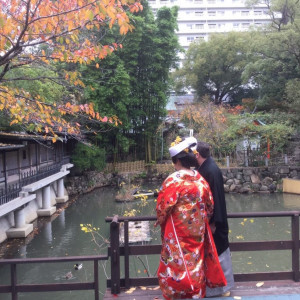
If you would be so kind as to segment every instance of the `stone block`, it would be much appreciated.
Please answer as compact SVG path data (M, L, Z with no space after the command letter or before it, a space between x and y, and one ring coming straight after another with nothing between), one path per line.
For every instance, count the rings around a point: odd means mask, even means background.
M20 228L11 228L6 231L6 234L8 238L24 238L28 235L33 231L33 224L26 224L24 227Z
M261 182L259 176L257 175L253 174L249 177L251 177L251 182L254 184L259 184Z
M252 169L244 169L243 172L244 175L252 175L253 173Z
M47 209L38 209L37 211L37 215L42 217L49 216L53 215L56 211L56 207L51 207Z
M62 197L56 197L55 199L57 204L58 203L63 203L67 202L69 198L68 195L66 195Z
M279 169L279 173L282 174L288 174L289 172L289 167L280 167Z

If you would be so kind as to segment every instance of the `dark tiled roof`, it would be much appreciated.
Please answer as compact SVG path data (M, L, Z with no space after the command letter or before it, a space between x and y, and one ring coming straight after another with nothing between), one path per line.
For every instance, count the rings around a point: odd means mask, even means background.
M0 143L0 151L3 151L8 150L6 151L12 150L16 150L20 148L22 148L25 146L23 145L22 145L18 144L20 145L14 144L8 144Z
M4 138L18 140L52 140L52 137L46 137L39 135L30 134L19 132L6 132L0 131L0 138L2 137Z

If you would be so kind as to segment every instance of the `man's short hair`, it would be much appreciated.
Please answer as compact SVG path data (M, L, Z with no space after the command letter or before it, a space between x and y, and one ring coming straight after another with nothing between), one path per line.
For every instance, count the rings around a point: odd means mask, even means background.
M197 150L200 155L204 158L208 158L210 155L210 145L204 142L200 141L198 141L197 144Z

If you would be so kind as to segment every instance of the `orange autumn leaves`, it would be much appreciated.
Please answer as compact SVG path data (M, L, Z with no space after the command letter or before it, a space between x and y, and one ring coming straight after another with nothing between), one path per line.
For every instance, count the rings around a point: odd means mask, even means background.
M40 59L48 63L48 59L55 59L70 62L89 63L97 58L103 58L120 46L116 42L109 45L99 45L94 42L92 37L82 40L79 36L81 30L98 30L106 24L111 28L115 23L119 26L121 34L125 34L133 29L125 9L135 12L139 11L142 7L139 1L127 0L120 1L106 0L96 1L98 0L60 0L56 1L48 0L0 0L0 47L2 54L0 60L1 66L10 59L23 57L24 61ZM44 50L37 56L35 51L30 51L34 47L42 44L47 44L51 49L51 55L47 56Z
M53 136L53 142L57 137L56 132L64 131L70 134L80 134L80 123L66 121L65 114L77 117L81 113L89 119L94 119L100 122L108 122L118 126L119 121L117 117L105 117L96 112L91 104L79 105L69 103L57 105L45 104L41 97L32 97L28 92L5 86L6 76L10 70L33 64L49 64L53 61L84 64L93 64L99 67L97 60L102 59L117 49L122 47L122 44L113 43L109 45L102 45L93 34L86 34L87 38L83 38L82 31L88 32L94 30L98 31L105 26L118 26L121 34L125 34L135 28L130 23L127 11L138 12L142 7L139 0L59 0L55 1L49 0L0 0L0 110L5 111L9 116L12 124L22 124L38 132L44 132ZM74 85L84 86L76 72L65 72L65 79Z
M204 98L202 102L197 104L191 105L186 106L181 115L181 118L188 124L189 128L193 128L195 132L197 132L199 139L203 140L212 145L219 146L222 142L222 138L223 132L227 129L228 125L228 114L239 114L243 107L239 105L235 107L227 107L224 105L216 105L212 102Z

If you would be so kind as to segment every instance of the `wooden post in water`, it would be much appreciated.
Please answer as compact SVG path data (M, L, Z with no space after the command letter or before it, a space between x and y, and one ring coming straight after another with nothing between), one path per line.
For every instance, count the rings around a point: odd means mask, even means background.
M115 215L111 223L110 228L110 234L111 242L110 240L111 254L111 293L114 294L119 294L120 292L120 263L119 232L119 226L118 217L119 216Z

